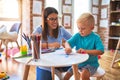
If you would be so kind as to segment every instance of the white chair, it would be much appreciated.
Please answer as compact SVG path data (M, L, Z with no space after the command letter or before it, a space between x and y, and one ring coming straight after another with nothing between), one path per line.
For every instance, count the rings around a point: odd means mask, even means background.
M14 24L13 25L10 30L11 31L7 32L7 27L4 25L3 24L0 28L0 39L2 42L6 47L6 55L5 53L6 60L7 58L8 54L7 56L8 43L11 42L16 42L18 46L19 49L18 41L17 43L18 34L20 27L21 23L16 23Z
M103 78L105 74L105 70L100 67L99 67L94 75L90 77L96 77L97 80L103 80Z
M55 69L55 73L59 79L59 80L63 80L63 79L65 72L61 72Z
M19 34L20 26L21 28L21 23L19 21L18 23L14 23L11 28L9 32L10 33L17 32L17 36ZM17 40L9 40L9 43L10 41L12 45L12 42L16 42L17 45L20 50L20 48ZM13 48L13 45L12 46Z
M103 78L105 74L105 70L100 67L99 67L94 75L91 76L91 78L94 77L97 79L95 80L103 80ZM55 70L55 74L59 77L60 80L64 80L63 79L65 72L63 73L57 70Z

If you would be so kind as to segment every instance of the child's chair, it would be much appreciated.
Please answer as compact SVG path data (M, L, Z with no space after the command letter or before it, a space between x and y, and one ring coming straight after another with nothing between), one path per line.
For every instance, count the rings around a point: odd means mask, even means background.
M97 79L95 80L103 80L103 78L105 74L105 70L100 67L99 67L96 72L92 77L91 75L91 78L94 77ZM63 79L65 73L60 72L57 70L55 70L55 74L59 77L60 80L64 80Z
M9 32L17 32L17 34L19 34L20 26L21 28L21 23L17 22L19 23L14 23L11 28ZM17 40L13 41L15 40L9 40L9 43L10 41L12 45L12 42L16 42L17 45L20 50L20 48ZM13 45L12 46L13 48Z
M16 42L16 43L19 49L18 41L17 43L18 34L20 29L21 23L14 23L9 32L7 32L6 28L8 28L4 25L3 24L0 28L0 39L1 39L3 44L5 45L6 49L6 58L7 60L7 55L8 43L11 42Z
M96 77L96 80L103 80L103 78L105 74L105 70L100 67L99 67L94 75L90 77Z

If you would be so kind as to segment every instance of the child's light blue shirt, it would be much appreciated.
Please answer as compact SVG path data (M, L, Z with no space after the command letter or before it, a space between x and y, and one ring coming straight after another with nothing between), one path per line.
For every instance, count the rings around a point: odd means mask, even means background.
M104 52L104 47L101 40L99 35L93 32L92 32L87 36L82 37L79 33L77 33L72 37L68 40L68 42L73 49L74 46L76 50L80 49L81 48L88 50L95 50L93 49L98 50L99 50L103 52ZM98 56L97 55L93 55L87 54L89 55L89 59L87 61L80 64L78 65L80 66L84 66L88 64L92 66L97 67L99 66L98 60Z

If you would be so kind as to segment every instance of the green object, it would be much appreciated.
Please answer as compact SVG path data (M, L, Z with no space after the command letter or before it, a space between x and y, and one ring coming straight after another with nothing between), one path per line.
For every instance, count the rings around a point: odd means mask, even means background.
M1 80L7 80L11 77L7 76L6 77Z
M22 51L21 54L23 56L27 55L27 51Z
M27 55L27 47L28 46L24 45L20 47L21 54L22 56Z

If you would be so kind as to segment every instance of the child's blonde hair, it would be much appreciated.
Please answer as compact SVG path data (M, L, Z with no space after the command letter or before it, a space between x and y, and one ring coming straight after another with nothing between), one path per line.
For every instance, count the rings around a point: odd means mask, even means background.
M88 26L94 27L95 20L94 19L93 15L89 13L83 13L77 20L77 24L80 23L83 25Z

